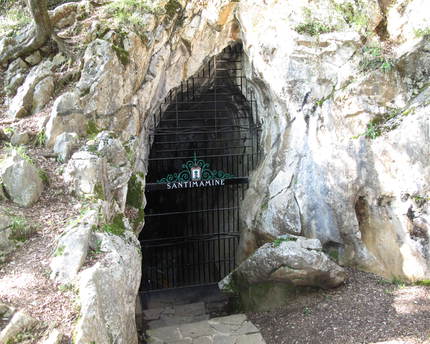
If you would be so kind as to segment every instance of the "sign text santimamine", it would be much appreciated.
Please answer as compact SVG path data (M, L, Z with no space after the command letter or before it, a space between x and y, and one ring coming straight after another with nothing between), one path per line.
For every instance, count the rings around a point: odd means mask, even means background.
M211 170L209 164L202 160L198 160L195 155L194 160L189 160L182 165L183 169L182 171L168 175L164 178L157 181L158 184L165 184L168 190L185 188L206 187L221 186L225 185L225 179L234 178L234 176L225 172L216 170Z

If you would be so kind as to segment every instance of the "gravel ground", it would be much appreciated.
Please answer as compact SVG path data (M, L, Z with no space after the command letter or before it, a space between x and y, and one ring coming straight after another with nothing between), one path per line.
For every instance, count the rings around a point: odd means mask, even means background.
M371 343L401 344L430 344L430 287L407 285L399 283L390 283L373 274L354 270L348 268L348 278L345 284L334 290L309 292L305 295L298 296L288 307L266 312L248 313L249 318L260 329L263 336L268 344L322 343L326 344Z

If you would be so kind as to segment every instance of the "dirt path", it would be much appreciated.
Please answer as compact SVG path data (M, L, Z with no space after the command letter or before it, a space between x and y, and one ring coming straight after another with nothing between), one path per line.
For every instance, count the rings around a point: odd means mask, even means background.
M69 288L54 283L49 277L50 272L49 265L56 246L56 239L65 228L68 222L80 213L76 206L79 201L69 195L64 184L60 171L63 167L52 158L44 158L43 153L50 152L46 149L29 146L26 151L36 165L44 171L48 177L49 182L37 203L29 208L22 208L9 201L0 203L1 209L14 216L25 219L27 225L32 227L35 231L28 240L6 257L6 261L0 264L0 301L24 311L36 319L41 321L42 327L49 332L49 328L59 328L66 336L71 337L72 325L77 316L77 309L74 303L76 296L75 292ZM0 147L0 155L5 149Z
M372 274L348 269L348 282L335 290L314 292L300 296L288 307L269 312L253 313L248 314L249 318L260 330L268 344L306 344L324 344L375 343L398 344L430 344L430 287L418 286L408 286L386 282L379 277Z

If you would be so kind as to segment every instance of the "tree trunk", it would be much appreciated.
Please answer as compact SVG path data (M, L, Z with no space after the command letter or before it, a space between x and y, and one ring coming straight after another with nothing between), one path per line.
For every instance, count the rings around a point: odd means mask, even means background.
M0 57L0 64L8 63L9 61L28 54L37 49L40 48L53 33L52 27L49 16L47 6L47 0L26 0L34 21L34 26L31 34L16 45L11 47L4 53Z

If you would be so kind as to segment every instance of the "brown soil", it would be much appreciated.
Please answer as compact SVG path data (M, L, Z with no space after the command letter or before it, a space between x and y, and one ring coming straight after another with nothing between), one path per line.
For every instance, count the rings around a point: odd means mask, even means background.
M78 201L67 193L61 174L62 165L57 162L52 158L44 158L51 153L47 149L28 146L26 152L32 159L36 166L42 169L48 175L49 185L45 186L44 192L36 204L28 208L22 208L10 202L2 202L0 206L14 216L24 217L29 225L34 228L34 232L28 240L24 242L21 246L6 257L6 261L0 265L0 301L18 309L23 310L31 316L41 321L41 325L43 329L57 328L70 338L73 323L77 316L77 310L75 302L76 296L75 292L66 286L60 286L54 283L49 277L50 272L49 265L51 258L56 246L56 239L65 228L67 223L79 213Z
M322 291L316 291L298 297L287 307L268 312L261 312L248 314L251 321L260 329L263 336L268 344L318 344L382 343L391 344L430 344L430 287L406 285L399 283L390 283L373 274L348 269L348 279L344 285L334 290Z

